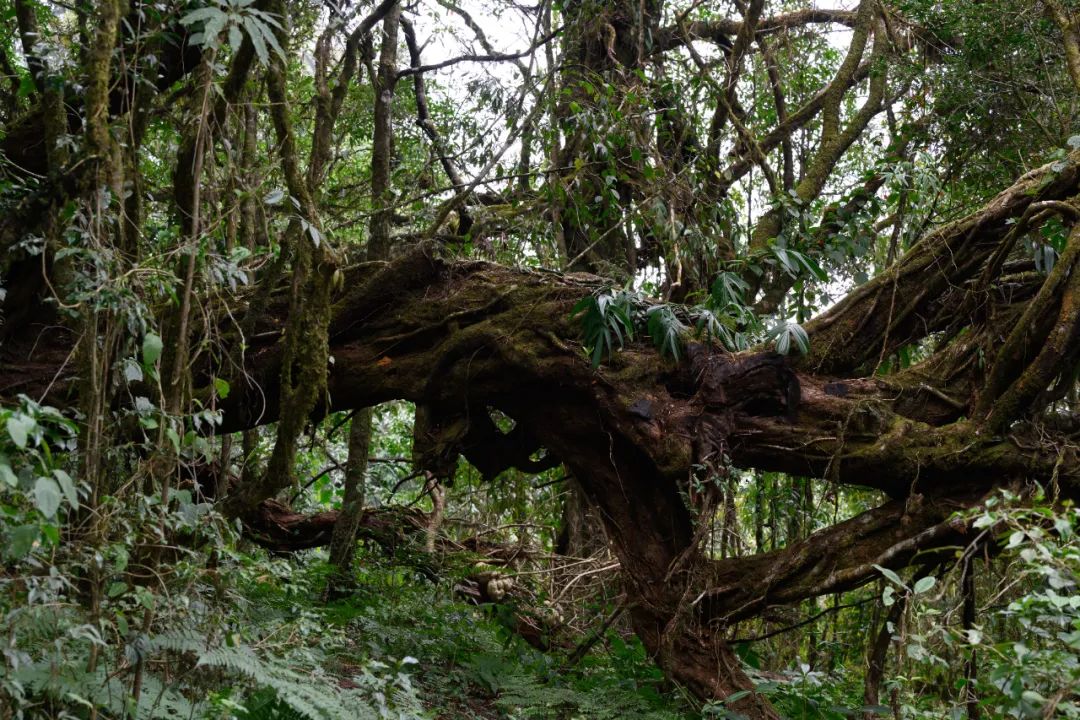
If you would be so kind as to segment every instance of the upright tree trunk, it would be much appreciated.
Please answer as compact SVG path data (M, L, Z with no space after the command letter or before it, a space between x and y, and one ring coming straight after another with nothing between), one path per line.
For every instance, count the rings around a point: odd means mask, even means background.
M606 544L603 528L590 505L578 481L571 476L567 478L562 504L562 514L559 531L555 545L555 551L560 555L583 558L591 556L604 549Z
M633 160L630 147L648 147L649 128L639 120L648 114L645 108L625 107L625 99L645 96L639 74L646 62L644 39L653 35L659 20L661 3L656 0L587 0L568 6L562 63L562 87L557 112L567 144L556 154L563 169L557 194L560 200L558 212L570 270L589 270L610 277L623 278L632 276L636 269L636 245L629 216L634 196L633 182L640 178L641 162ZM619 98L623 104L617 113L606 103L605 97Z
M896 627L903 614L906 603L906 595L898 595L894 603L882 619L881 624L870 650L867 671L864 682L864 703L867 707L880 705L880 687L885 675L885 671L888 653ZM868 720L874 720L880 717L880 713L868 711L864 716Z
M348 457L346 465L342 505L338 520L334 527L330 544L329 560L334 570L328 585L327 594L330 598L347 593L354 585L353 565L357 532L363 512L366 490L366 476L371 442L372 412L369 407L356 412L351 422L348 446Z
M963 598L962 621L964 631L969 632L974 629L976 616L976 594L974 576L974 557L966 557L962 566L961 582ZM967 716L969 720L977 720L981 717L975 687L977 676L977 659L974 645L968 652L964 665L965 681L963 693Z
M375 95L371 193L374 209L370 223L367 256L368 260L384 260L390 255L391 243L392 198L390 194L390 176L394 146L392 118L393 99L397 80L397 51L401 9L396 3L383 19L383 35L377 75L374 79ZM334 575L328 587L328 595L344 593L353 583L353 564L356 542L356 534L363 512L365 475L372 431L372 411L366 408L357 413L352 420L341 514L332 534L330 561L334 568Z

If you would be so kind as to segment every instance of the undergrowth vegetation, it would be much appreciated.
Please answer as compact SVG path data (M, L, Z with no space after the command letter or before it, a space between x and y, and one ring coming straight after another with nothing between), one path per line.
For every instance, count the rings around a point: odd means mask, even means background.
M363 546L352 593L329 601L324 594L332 570L321 551L280 557L255 548L207 503L194 502L189 491L175 490L165 507L153 496L124 506L103 501L110 536L119 539L100 550L54 541L80 518L79 489L59 500L42 491L42 479L62 477L70 428L58 412L28 403L6 416L2 501L5 574L0 579L0 631L5 639L0 677L0 716L7 718L345 718L588 718L597 720L741 717L723 702L701 704L667 680L623 621L604 623L602 629L541 650L523 640L519 614L525 604L549 605L557 586L506 564L499 571L527 590L497 602L465 602L462 588L483 564L481 556L461 550L428 554L412 540L390 549L373 543ZM956 548L961 560L952 571L904 577L884 568L878 586L835 596L831 606L901 608L882 620L848 616L841 624L823 603L807 640L765 632L772 624L744 623L730 630L751 679L787 718L833 720L856 717L964 718L965 677L957 658L978 657L980 705L994 717L1080 717L1076 696L1080 683L1079 512L1031 503L1009 493L991 499L975 514L973 527L996 538L993 561L971 555L975 546ZM863 676L847 669L868 651L865 627L880 627L897 654L880 704L866 705ZM974 619L960 617L963 567L985 562L984 601ZM619 616L618 598L594 588L561 609L594 617ZM100 607L86 607L80 576L97 572L107 588ZM147 541L163 526L185 540L164 548ZM141 572L152 553L167 553L170 562L155 573Z
M635 639L611 633L610 650L589 656L573 669L562 666L562 658L528 647L514 631L511 615L498 606L479 607L454 599L452 575L435 582L376 550L363 556L356 594L329 603L322 599L330 566L317 559L303 563L238 550L230 527L209 516L218 531L218 553L211 568L178 561L158 592L114 582L102 609L107 622L98 624L79 602L74 579L64 573L71 558L31 551L16 576L5 577L0 585L6 642L0 686L4 717L37 718L82 716L156 718L462 718L523 717L683 718L691 705L671 689ZM138 694L120 679L135 667L143 674ZM117 555L106 560L106 572L124 572Z

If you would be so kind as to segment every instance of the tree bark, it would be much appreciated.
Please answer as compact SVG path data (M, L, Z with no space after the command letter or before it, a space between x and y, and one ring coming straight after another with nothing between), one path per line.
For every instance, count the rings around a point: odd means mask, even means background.
M885 674L888 650L892 643L892 638L897 631L896 627L902 617L907 599L906 595L901 594L895 598L894 602L881 622L881 626L870 649L867 672L864 683L864 704L869 707L880 705L880 686ZM868 710L864 715L864 720L875 720L880 717L880 713Z
M332 597L348 592L354 584L354 561L357 533L364 510L367 468L372 435L372 413L370 408L358 410L351 421L341 511L333 529L329 553L329 561L334 570L327 589L327 594Z

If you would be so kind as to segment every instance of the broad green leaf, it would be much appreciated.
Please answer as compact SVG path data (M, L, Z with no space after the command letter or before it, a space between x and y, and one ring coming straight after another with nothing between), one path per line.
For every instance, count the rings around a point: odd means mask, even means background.
M790 354L793 344L801 354L806 354L809 350L809 338L806 332L799 324L791 322L784 322L773 327L769 334L774 340L776 352L782 355Z
M59 544L60 538L60 531L57 525L50 523L43 523L40 527L41 534L46 542L50 545L55 547Z
M737 701L750 694L751 690L741 690L728 695L724 700L725 704L731 704Z
M223 15L223 13L220 9L212 7L204 7L192 11L180 19L180 23L184 25L190 25L199 22L205 22L216 17Z
M1024 690L1021 695L1022 705L1026 713L1039 710L1045 705L1047 701L1045 697L1033 690Z
M916 594L922 594L932 589L936 583L936 577L932 576L926 576L919 579L913 586L913 592Z
M28 441L29 433L33 431L36 426L36 421L31 417L20 413L16 413L9 417L6 424L8 433L13 443L19 448L26 448Z
M37 478L34 488L34 498L36 507L47 519L55 516L60 506L61 500L61 490L57 483L53 478L43 476Z
M5 459L0 459L0 481L1 481L13 488L18 486L18 478L10 466Z
M278 42L277 38L272 29L264 25L264 29L265 39L267 43L274 51L282 61L287 60L286 55L283 49ZM266 16L265 21L281 29L279 24L269 16Z
M799 325L794 323L788 324L788 331L791 335L799 349L801 354L806 354L809 350L809 338L807 332Z
M243 40L243 36L239 26L231 23L228 29L229 45L235 50L239 49Z
M594 348L592 352L591 363L593 368L598 368L601 362L603 354L603 346L601 343L597 343Z
M282 26L277 19L277 15L253 8L248 13L250 16L255 18L261 23L274 29L283 30Z
M76 485L70 476L63 470L57 469L53 471L53 475L60 486L71 507L78 509L79 505L78 493Z
M269 55L266 43L263 38L262 28L254 17L246 16L242 19L259 61L261 65L266 66L269 62Z
M302 224L313 244L317 248L321 246L323 237L321 231L312 224L302 219Z
M7 547L4 552L8 557L18 560L26 557L32 549L34 544L39 538L40 532L37 525L28 524L16 527L9 533Z
M900 587L906 589L906 587L899 575L898 575L892 570L876 564L872 566L884 575L883 576L891 582Z
M163 346L162 339L156 333L148 332L144 338L142 349L144 366L151 366L155 364L162 354Z
M219 37L230 17L224 13L219 13L218 15L208 19L203 29L204 37L204 44L213 47L218 47Z
M142 368L138 363L131 359L126 359L123 364L123 370L126 381L130 383L142 381L144 377Z

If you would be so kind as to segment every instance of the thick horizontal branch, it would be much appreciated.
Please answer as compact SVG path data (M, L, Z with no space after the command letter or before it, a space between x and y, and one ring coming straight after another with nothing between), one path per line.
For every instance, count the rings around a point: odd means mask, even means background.
M301 513L276 500L265 500L258 507L256 511L249 516L244 528L246 536L262 547L277 552L292 552L329 545L340 512L334 510L312 513ZM422 531L426 528L426 520L421 512L395 508L367 509L362 516L358 529L358 537L371 541L385 548L392 548L406 541L407 537Z
M445 416L473 416L473 427L461 426L459 452L492 460L491 470L534 462L536 448L546 448L545 465L559 459L593 475L611 473L613 486L620 486L624 462L632 463L641 483L681 508L677 489L701 460L726 454L739 466L782 471L876 488L898 497L924 486L973 482L988 486L1020 477L1075 483L1080 464L1062 461L1052 433L1045 438L1017 429L1009 437L984 434L971 422L928 423L921 405L889 378L837 378L803 369L807 363L752 353L733 355L703 345L692 353L696 362L678 364L660 357L650 344L630 344L594 372L581 350L579 324L570 317L574 303L603 285L598 278L514 269L486 263L447 263L420 249L383 267L359 267L345 285L354 289L337 302L331 328L330 404L318 412L364 407L399 398L429 406ZM248 338L243 370L204 368L207 383L214 372L228 376L233 391L221 404L224 433L275 421L282 305L270 304ZM61 373L70 343L62 333L27 333L25 345L6 343L0 373L1 386L37 394L51 386L50 399L60 404L73 387L70 367ZM487 408L496 408L515 420L521 429L508 436L480 428ZM671 517L688 529L690 522L684 508ZM626 447L623 460L611 448ZM25 362L32 347L35 364Z
M876 566L899 569L910 565L917 556L924 564L931 555L945 559L952 554L947 548L968 543L969 523L961 516L952 514L967 509L980 499L978 492L944 501L917 494L904 501L894 501L817 532L780 550L751 556L713 561L708 569L711 584L697 596L696 603L703 618L710 622L728 623L756 615L770 606L791 604L809 598L852 589L881 576ZM754 577L756 582L746 583L746 577Z

